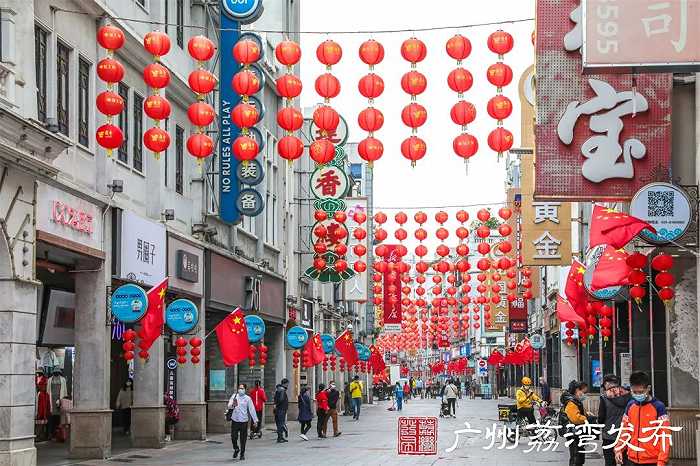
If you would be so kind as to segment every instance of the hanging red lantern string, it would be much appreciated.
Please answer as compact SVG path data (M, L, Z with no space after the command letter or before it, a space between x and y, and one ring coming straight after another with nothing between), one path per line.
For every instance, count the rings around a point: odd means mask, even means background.
M255 159L260 151L260 147L255 137L251 136L250 128L257 124L260 118L258 110L250 101L250 97L260 91L263 86L260 76L253 70L252 65L262 59L262 50L257 41L245 36L235 44L232 50L232 54L235 61L243 67L233 76L231 85L236 94L241 95L241 101L231 110L231 118L234 125L240 129L240 135L232 142L232 153L245 167L251 160Z
M630 285L630 297L633 298L638 305L640 304L642 299L646 296L646 290L644 286L647 279L646 274L643 269L647 264L647 256L638 252L636 252L629 255L626 259L626 263L631 269L628 277L628 281Z
M403 110L401 115L403 123L412 129L412 135L401 143L401 151L403 156L411 161L411 165L415 166L416 162L425 156L427 149L425 142L416 135L417 129L427 121L427 109L416 102L417 96L424 92L427 86L427 80L425 76L416 70L416 65L424 59L427 53L427 49L424 43L418 39L413 37L404 41L401 46L401 54L404 59L411 63L411 71L404 74L401 80L402 89L411 96L411 101Z
M114 51L124 46L125 38L122 30L112 25L105 25L97 31L97 41L107 52L106 57L97 63L97 74L99 78L107 83L107 90L97 95L96 106L101 113L107 116L105 123L96 129L96 142L106 150L107 156L111 157L113 150L121 146L124 140L124 136L120 128L113 124L113 118L124 110L124 101L118 93L114 92L114 84L120 82L124 75L124 69L120 62L114 59ZM124 354L130 354L133 360L133 349Z
M337 64L342 57L342 49L339 44L331 40L326 40L317 46L316 55L318 60L326 66L326 72L317 77L315 84L315 90L324 100L324 104L315 109L313 116L313 122L315 126L316 140L309 146L309 154L316 164L324 165L332 161L335 156L335 147L332 140L336 132L340 119L339 115L330 105L330 99L336 97L341 89L339 80L331 73L333 65Z
M146 66L143 73L144 82L149 86L151 93L144 101L144 113L153 120L154 126L145 131L143 137L144 145L153 152L156 159L160 159L160 153L167 150L171 141L169 133L160 128L160 121L168 118L171 111L170 105L166 98L160 95L160 90L168 86L170 79L170 74L168 69L160 63L160 58L169 52L171 43L168 35L160 31L153 31L146 34L143 41L144 47L154 58L154 62Z
M496 86L496 95L487 102L487 111L490 116L497 121L497 127L488 135L488 143L490 148L498 153L499 161L502 154L513 146L513 136L511 132L503 127L503 120L511 115L513 108L511 100L503 94L502 88L512 81L513 74L509 66L503 63L503 56L513 49L513 37L505 31L499 30L490 35L487 41L488 48L498 55L498 61L487 69L487 78L492 85Z
M461 127L461 133L453 140L453 149L456 154L464 159L466 167L469 159L478 152L478 139L467 132L467 125L474 121L476 114L476 110L473 104L464 100L464 93L472 87L473 81L473 75L461 66L462 62L470 55L472 47L468 38L458 34L448 40L446 44L446 53L457 62L457 67L449 73L447 80L448 86L456 93L459 100L452 108L450 114L453 122Z
M363 211L357 211L353 212L352 219L357 226L351 231L352 238L357 242L352 247L352 251L356 259L353 265L353 270L358 273L362 273L366 271L367 267L366 263L362 258L366 255L367 251L366 243L367 233L366 229L363 226L368 218Z
M613 310L610 306L603 304L600 308L599 312L600 316L599 321L600 333L606 343L612 334L612 320Z
M384 59L384 49L381 43L371 39L360 44L359 55L362 61L369 66L369 73L360 79L358 86L360 93L368 99L368 107L361 111L358 116L358 123L361 129L368 133L368 137L362 140L358 145L358 153L362 159L366 161L369 167L373 167L373 162L381 158L384 150L382 142L374 137L374 133L383 127L384 119L382 112L374 107L374 99L380 96L384 89L384 83L381 77L373 73L374 67Z
M278 125L285 131L285 135L279 141L277 145L278 155L288 161L288 166L292 165L294 161L302 156L304 148L303 142L296 134L301 128L303 124L303 117L301 111L294 106L294 100L300 95L302 88L301 80L293 72L293 68L299 62L301 55L301 50L298 43L288 40L283 40L275 47L275 55L278 62L286 67L286 73L279 77L276 82L277 91L282 96L284 106L279 111L277 117Z
M669 271L673 266L674 262L673 257L665 253L661 253L653 258L651 262L651 268L658 272L654 278L655 285L659 288L657 292L659 297L667 307L675 296L673 288L671 288L675 282L675 278Z
M208 157L213 153L214 145L212 138L206 134L206 129L213 121L216 115L213 106L205 101L208 94L213 90L216 80L206 69L205 62L212 58L215 52L215 45L211 40L204 36L199 35L191 38L188 43L188 51L190 55L197 63L197 68L191 72L188 81L191 89L196 93L197 101L188 107L188 117L193 126L197 128L194 134L190 135L187 141L188 152L197 159L197 163L200 170L204 159ZM202 79L207 79L203 86L199 85ZM213 85L209 86L210 81Z

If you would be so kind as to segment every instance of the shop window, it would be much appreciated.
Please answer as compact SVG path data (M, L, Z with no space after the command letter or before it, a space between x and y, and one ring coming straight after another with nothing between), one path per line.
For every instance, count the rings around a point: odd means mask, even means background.
M90 79L90 63L81 57L79 59L79 70L78 121L78 140L81 145L88 147L89 145L89 125L90 103L89 87Z
M551 340L551 344L549 347L551 350L551 370L547 370L550 376L550 387L562 387L561 374L561 343L559 334L554 334Z
M144 98L138 94L134 92L133 115L134 127L133 150L133 168L143 173L143 106Z
M60 41L57 45L57 78L56 82L57 90L57 119L59 132L67 136L69 135L69 102L70 98L69 91L70 87L69 76L70 49Z
M176 35L176 41L179 47L182 48L184 47L184 0L177 0L176 11L176 20L177 24Z
M124 136L123 142L118 150L118 160L125 163L128 163L128 147L127 145L129 137L129 125L128 114L129 102L128 98L129 92L129 87L120 82L118 86L118 93L124 101L124 107L118 118L118 125Z
M37 116L38 120L45 123L47 114L47 45L48 33L43 29L35 25L35 68L37 91Z
M178 194L183 194L183 175L184 153L184 129L176 125L175 146L176 153L175 180L175 189Z

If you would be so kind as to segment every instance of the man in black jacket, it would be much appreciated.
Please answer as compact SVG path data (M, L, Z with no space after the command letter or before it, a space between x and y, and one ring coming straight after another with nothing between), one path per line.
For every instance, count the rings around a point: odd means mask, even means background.
M330 381L328 390L328 400L329 410L326 417L324 426L323 430L326 431L328 420L330 417L332 420L334 434L334 438L342 434L338 429L338 419L337 408L339 400L340 394L337 389L334 381Z
M602 386L603 390L600 397L597 423L605 426L602 432L602 443L603 447L616 443L616 433L609 434L612 427L619 429L621 424L625 409L631 398L629 391L620 386L620 380L615 374L609 374L603 377ZM616 465L614 448L603 448L603 452L605 460L605 466L614 466ZM626 464L626 457L623 463Z
M288 399L287 390L289 382L287 378L283 378L280 383L276 386L276 390L274 396L274 414L277 431L277 443L283 443L289 441L285 438L288 437L288 431L286 427L286 416L288 408Z

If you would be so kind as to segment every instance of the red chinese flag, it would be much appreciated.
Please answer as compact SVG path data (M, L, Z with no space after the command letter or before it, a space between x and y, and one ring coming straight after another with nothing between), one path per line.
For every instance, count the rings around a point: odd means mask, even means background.
M314 334L312 338L308 340L305 349L308 353L311 364L311 366L315 366L323 362L325 358L325 353L323 349L322 341L320 335L321 334Z
M627 265L626 261L628 254L623 250L616 249L609 245L605 250L599 260L594 270L591 285L593 291L613 286L628 285L628 276L632 269Z
M574 311L570 304L562 297L558 295L556 310L557 316L561 322L573 322L582 325L586 325L584 318Z
M642 230L647 229L655 233L657 232L651 225L637 218L610 208L606 208L599 205L594 205L591 219L590 228L589 243L591 247L603 244L611 245L616 249L621 249L633 239Z
M492 353L487 360L488 365L496 366L502 363L504 359L505 358L501 352L496 349L494 349Z
M151 347L153 343L162 333L162 328L164 324L164 308L165 296L168 285L168 279L167 277L147 292L148 306L147 311L141 322L141 329L139 333L141 337L141 341L138 347L146 351Z
M231 366L239 363L248 357L249 347L247 328L244 319L245 315L241 309L238 308L223 319L215 328L219 346L225 366Z
M571 307L581 318L582 321L586 313L585 309L586 309L587 300L586 291L584 285L584 277L586 270L582 263L574 259L570 268L565 287L565 295Z
M383 373L385 369L386 365L382 356L378 349L374 345L370 345L370 367L372 368L372 372L375 374Z
M340 352L346 363L348 367L350 367L358 362L359 357L354 342L351 330L346 330L335 340L335 348Z

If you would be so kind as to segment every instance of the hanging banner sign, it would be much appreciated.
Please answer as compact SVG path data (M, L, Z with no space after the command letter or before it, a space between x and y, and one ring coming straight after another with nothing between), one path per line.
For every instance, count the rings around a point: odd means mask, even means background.
M289 346L295 349L302 348L307 342L309 337L307 332L305 328L298 326L290 328L287 332L287 342Z
M321 337L323 347L324 351L326 354L330 354L334 352L335 346L335 339L332 335L328 334L322 334Z
M402 308L400 292L402 285L400 279L399 274L393 274L394 278L392 280L392 274L387 270L383 275L383 297L384 329L384 333L400 333L401 329L402 315ZM385 245L386 249L386 253L383 259L388 263L393 264L400 262L401 258L398 253L398 245Z
M655 228L658 233L655 234L648 230L642 230L639 235L646 242L657 245L663 245L680 239L685 233L690 225L692 217L692 207L688 196L681 188L669 183L657 182L646 185L636 193L630 204L630 215L645 221Z
M606 0L582 0L583 38L583 67L585 71L600 71L622 73L637 72L641 73L658 72L689 72L700 71L700 3L696 0L678 0L670 1L648 0L617 0L613 3Z
M248 338L250 343L256 343L262 340L265 334L266 328L265 324L263 319L257 315L246 315L244 319L247 328Z
M111 312L114 317L120 321L126 323L131 323L139 321L146 313L148 306L148 300L147 295L144 289L134 284L127 284L121 286L114 291L111 297Z
M175 333L186 333L194 329L198 322L199 318L199 313L197 307L192 301L185 299L177 299L168 305L165 312L165 321L167 326Z
M360 361L368 361L370 357L371 353L368 347L361 343L357 343L356 341L355 345L358 355Z

